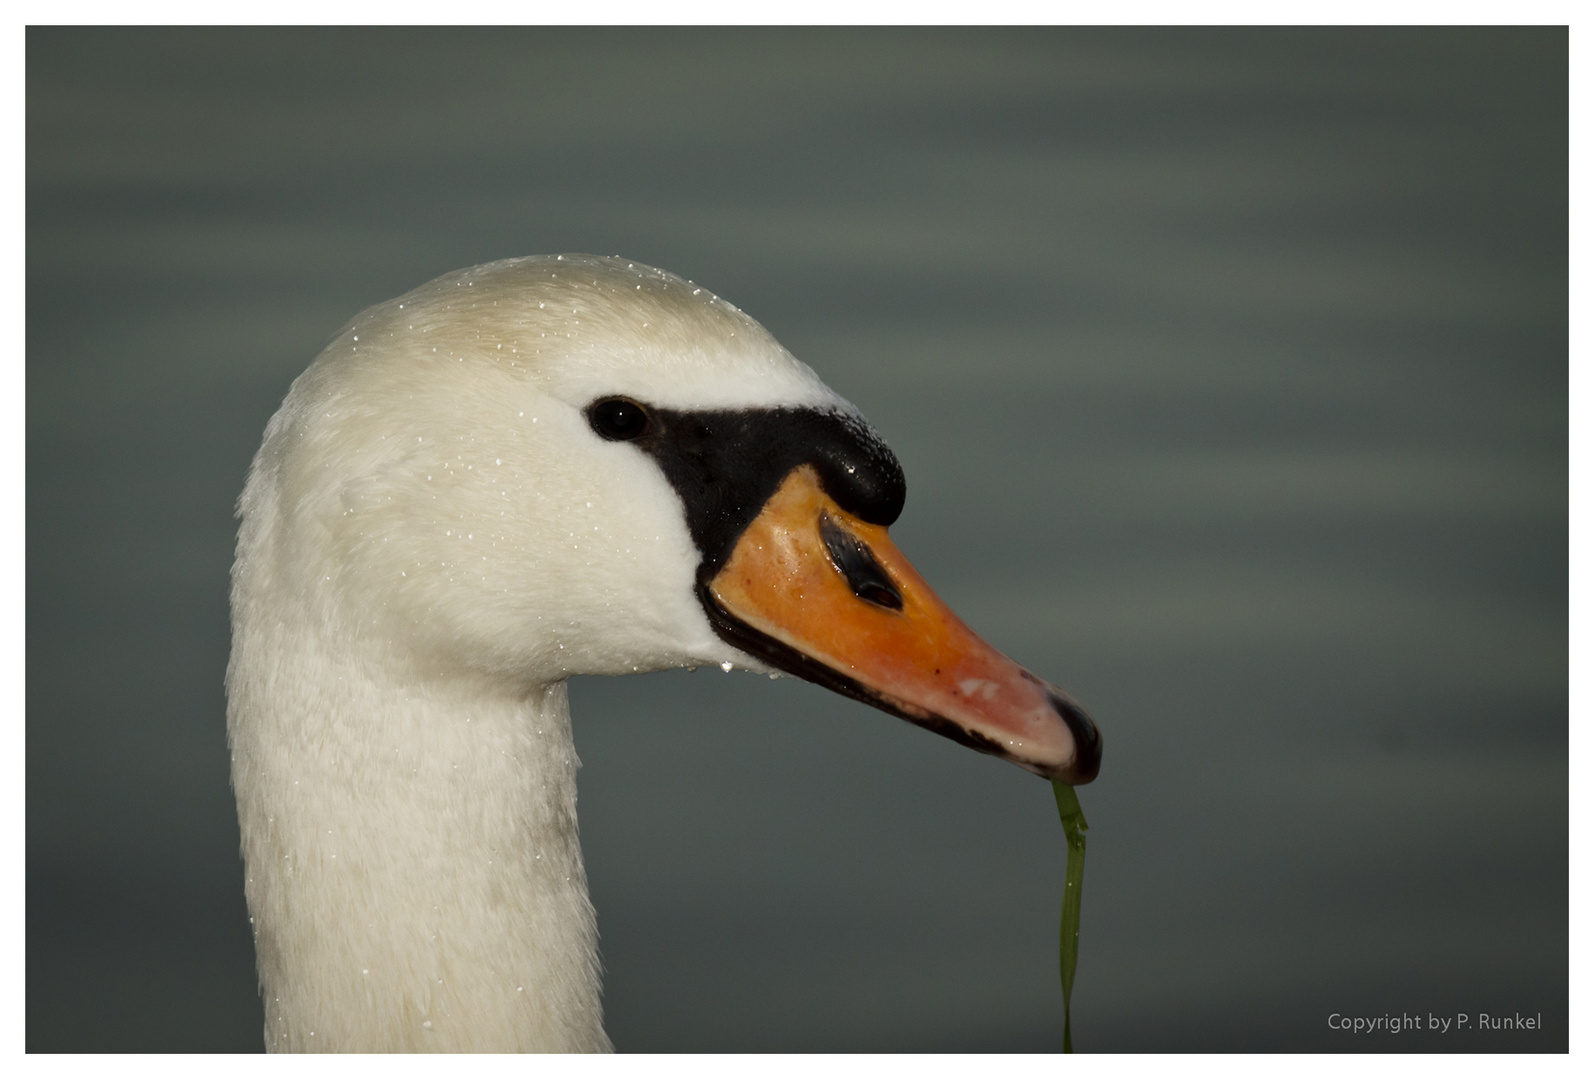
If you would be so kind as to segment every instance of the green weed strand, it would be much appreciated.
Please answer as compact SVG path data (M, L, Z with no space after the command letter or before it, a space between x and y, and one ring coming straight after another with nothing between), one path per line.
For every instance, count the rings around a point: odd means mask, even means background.
M1085 833L1088 827L1073 787L1055 780L1052 785L1068 848L1065 887L1062 904L1059 952L1061 981L1064 1007L1063 1053L1073 1053L1070 1020L1070 1004L1078 951L1079 921L1085 847Z

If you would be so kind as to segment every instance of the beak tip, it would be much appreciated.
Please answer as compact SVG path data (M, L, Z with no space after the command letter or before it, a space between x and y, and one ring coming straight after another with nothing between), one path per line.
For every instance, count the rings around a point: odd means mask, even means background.
M1102 741L1099 729L1089 714L1065 692L1047 682L1046 695L1049 703L1068 728L1074 742L1075 752L1070 760L1055 771L1051 778L1075 785L1083 785L1095 779L1100 769Z

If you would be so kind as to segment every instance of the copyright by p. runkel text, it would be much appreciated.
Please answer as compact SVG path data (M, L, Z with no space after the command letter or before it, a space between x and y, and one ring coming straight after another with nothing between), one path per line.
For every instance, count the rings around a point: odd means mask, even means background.
M1354 1034L1399 1034L1412 1031L1428 1031L1444 1034L1456 1031L1522 1031L1543 1029L1542 1013L1528 1014L1495 1015L1487 1013L1423 1014L1383 1014L1368 1016L1336 1012L1328 1015L1329 1029Z

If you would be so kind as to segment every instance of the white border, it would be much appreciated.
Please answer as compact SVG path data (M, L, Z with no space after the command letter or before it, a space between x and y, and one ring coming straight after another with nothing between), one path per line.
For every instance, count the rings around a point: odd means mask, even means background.
M1585 186L1588 175L1589 62L1581 5L1549 2L1312 2L1287 5L1255 3L1033 3L993 0L975 6L926 0L916 3L875 0L734 3L712 0L681 6L618 0L592 7L568 3L484 3L463 11L403 0L384 3L288 0L268 5L66 3L22 5L32 24L241 23L253 24L434 23L443 14L456 23L659 24L1145 24L1562 24L1571 26L1570 258L1570 760L1574 771L1587 763L1591 688L1586 672L1591 655L1589 546L1591 534L1590 366L1588 356ZM15 1056L23 1052L25 1003L24 946L25 754L22 747L25 700L25 368L20 347L11 363L10 393L0 400L0 485L8 527L0 527L11 554L0 590L6 648L0 651L9 732L15 732L5 791L10 875L0 913L11 932L3 941L6 1048ZM1334 1076L1366 1072L1453 1077L1493 1076L1506 1069L1569 1075L1573 1058L1587 1056L1589 930L1583 914L1591 909L1589 828L1591 801L1581 784L1571 789L1570 1056L1437 1056L1207 1056L1181 1060L1181 1074ZM613 1076L646 1069L649 1075L690 1070L695 1077L810 1077L816 1068L919 1077L991 1072L1010 1078L1122 1075L1168 1066L1164 1059L1078 1057L1066 1063L1055 1057L670 1057L629 1056L616 1059L545 1058L536 1068L554 1076ZM10 258L6 264L12 328L25 327L25 172L20 161L6 172ZM25 34L21 25L10 36L5 145L20 159L25 142ZM294 1069L341 1076L380 1068L385 1075L419 1075L437 1064L402 1058L301 1059ZM527 1062L490 1058L449 1064L477 1075L520 1075ZM213 1073L219 1065L205 1056L166 1056L158 1067L180 1074ZM27 1058L32 1074L77 1073L84 1063L63 1056ZM263 1059L229 1058L225 1067L249 1075L274 1067Z

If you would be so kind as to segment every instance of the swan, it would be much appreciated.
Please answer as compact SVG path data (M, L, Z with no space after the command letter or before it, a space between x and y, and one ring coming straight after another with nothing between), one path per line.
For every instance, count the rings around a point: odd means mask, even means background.
M737 307L687 280L625 259L566 254L503 260L449 274L356 316L296 380L268 426L239 501L226 722L269 1051L605 1051L596 932L579 845L567 677L710 665L807 678L1050 778L1089 782L1101 758L1098 730L1077 702L984 644L945 607L887 537L906 493L899 463L862 416Z

